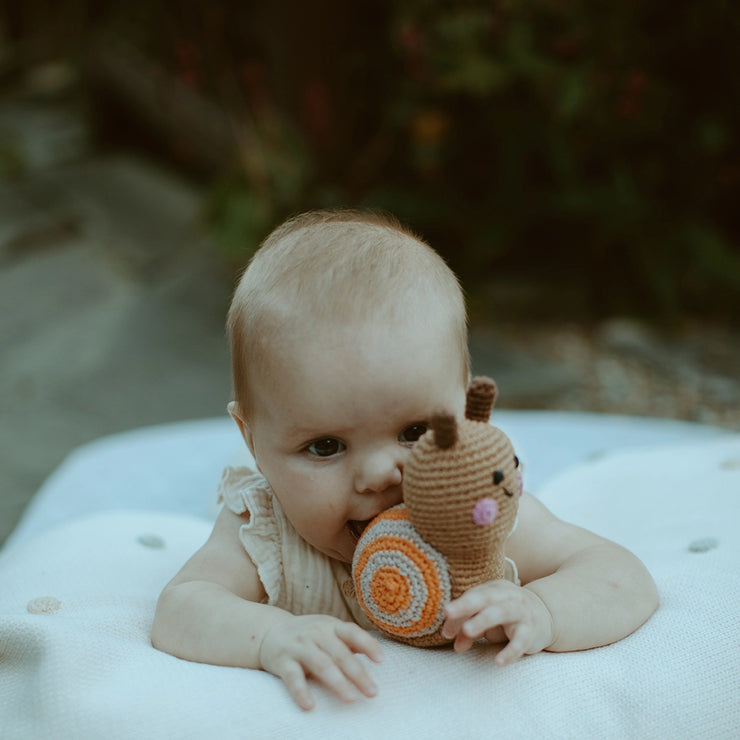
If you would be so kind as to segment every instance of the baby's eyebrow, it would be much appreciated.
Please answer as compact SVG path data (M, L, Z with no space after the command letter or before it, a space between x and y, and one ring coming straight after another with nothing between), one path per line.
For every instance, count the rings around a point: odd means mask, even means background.
M316 439L327 438L332 438L342 436L335 430L330 432L318 426L303 426L292 424L285 428L285 435L291 439L308 441Z

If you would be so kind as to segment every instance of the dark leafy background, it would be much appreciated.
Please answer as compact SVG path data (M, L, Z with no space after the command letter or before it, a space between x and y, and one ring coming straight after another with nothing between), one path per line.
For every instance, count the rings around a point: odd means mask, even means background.
M291 212L321 206L360 206L391 210L430 240L483 300L523 304L530 310L594 316L633 314L666 320L687 315L731 318L740 308L739 190L740 10L725 0L698 3L562 0L515 2L416 0L347 3L335 1L269 3L233 0L218 3L66 0L54 3L31 0L3 7L5 24L19 51L14 70L45 57L66 56L81 69L81 94L104 142L128 137L157 151L208 184L210 195L204 214L226 263L241 264L273 224ZM101 60L117 55L117 60L141 59L158 73L159 110L137 106L112 83ZM167 121L171 91L185 90L190 101L205 101L227 121L215 156L186 115ZM131 67L134 91L154 78Z

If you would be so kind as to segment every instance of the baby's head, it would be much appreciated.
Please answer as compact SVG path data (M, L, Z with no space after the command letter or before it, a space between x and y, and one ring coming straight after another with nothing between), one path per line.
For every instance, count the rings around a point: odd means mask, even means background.
M229 316L235 400L229 408L283 511L301 537L329 556L349 563L361 531L372 517L401 501L403 469L412 448L437 410L461 414L468 380L468 359L464 303L457 280L441 258L419 239L390 219L353 212L319 213L300 215L276 229L253 258L236 290Z
M374 329L388 335L413 324L436 325L440 353L453 351L459 359L461 387L466 388L469 376L465 302L458 281L443 259L429 246L393 218L372 213L344 210L310 212L295 216L276 228L265 240L246 269L235 292L228 317L228 330L231 346L233 391L236 408L248 415L252 398L250 392L252 374L265 368L265 363L273 349L300 336L321 342L324 328L335 338L339 329L346 330L360 343L364 332Z

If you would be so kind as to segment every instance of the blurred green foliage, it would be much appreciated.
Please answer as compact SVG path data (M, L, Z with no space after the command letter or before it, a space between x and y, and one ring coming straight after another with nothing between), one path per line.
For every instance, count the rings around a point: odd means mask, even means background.
M740 79L740 11L728 0L694 3L579 0L484 1L410 0L345 3L333 0L271 4L237 0L209 4L105 0L87 9L90 28L111 30L166 66L176 79L227 109L234 121L235 156L216 176L207 215L228 259L242 262L274 224L291 212L313 207L360 206L390 210L430 240L469 284L501 285L524 276L545 299L595 314L627 312L666 316L694 313L726 315L740 310ZM78 20L83 0L74 0Z

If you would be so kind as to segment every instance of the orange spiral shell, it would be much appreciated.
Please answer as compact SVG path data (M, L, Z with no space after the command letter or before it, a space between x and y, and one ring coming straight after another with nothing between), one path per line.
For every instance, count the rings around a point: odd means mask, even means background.
M422 540L410 522L405 505L401 504L382 513L371 522L358 542L353 559L353 575L358 601L368 616L381 630L400 638L414 638L434 634L444 621L443 607L451 599L451 586L446 559L434 548Z

